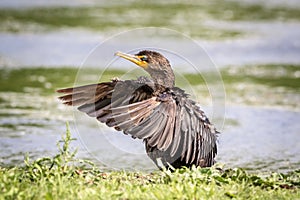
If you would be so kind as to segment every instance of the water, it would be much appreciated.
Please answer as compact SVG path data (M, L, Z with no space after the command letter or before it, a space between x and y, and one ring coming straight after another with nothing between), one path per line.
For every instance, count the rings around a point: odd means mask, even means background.
M238 120L238 125L225 128L224 133L220 135L219 148L219 161L228 165L237 167L241 166L245 168L260 171L287 171L299 168L300 160L298 154L300 150L300 124L298 123L300 119L300 112L287 111L275 109L266 109L247 107L234 106L229 108L227 111L227 118Z
M221 68L229 65L237 65L241 66L249 64L255 64L282 63L295 64L300 63L300 23L296 22L292 23L261 22L235 23L223 23L211 21L206 23L218 27L231 27L231 28L250 32L252 36L240 39L233 39L222 41L212 41L196 40L200 48L204 48L215 63L217 67ZM12 67L15 66L50 66L80 66L93 48L102 43L106 38L96 33L82 30L63 30L49 33L34 33L18 34L0 33L0 63L4 66ZM113 39L111 43L107 42L100 55L106 52L112 52L106 57L113 58L113 53L119 50L130 50L139 47L148 47L146 41L147 35L133 35L137 34L134 30L131 37L141 43L134 46L131 40L118 40L116 35L117 44ZM183 51L185 48L187 52L198 63L204 62L201 60L196 60L198 51L191 49L188 39L181 38L182 40L168 37L164 38L159 37L155 40L157 44L167 44L170 49L178 49L179 45ZM107 64L99 59L89 61L90 66L104 66ZM183 65L180 59L175 57L170 60L178 65ZM132 65L126 62L122 65L128 68Z

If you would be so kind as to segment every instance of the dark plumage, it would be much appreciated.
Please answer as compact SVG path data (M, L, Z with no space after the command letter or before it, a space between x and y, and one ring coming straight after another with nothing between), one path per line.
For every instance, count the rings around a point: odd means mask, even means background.
M175 169L184 166L188 167L194 166L208 167L214 164L214 158L217 153L217 131L194 100L189 99L187 94L182 90L174 86L175 82L175 77L169 62L166 58L159 53L152 51L145 50L133 55L126 54L119 52L115 54L133 62L142 68L150 74L151 78L140 77L136 80L121 80L115 79L110 82L106 82L78 87L58 90L59 93L64 93L64 96L58 97L67 105L79 106L78 109L103 123L135 138L143 139L145 143L145 147L148 155L160 169L158 159L166 167L172 165Z

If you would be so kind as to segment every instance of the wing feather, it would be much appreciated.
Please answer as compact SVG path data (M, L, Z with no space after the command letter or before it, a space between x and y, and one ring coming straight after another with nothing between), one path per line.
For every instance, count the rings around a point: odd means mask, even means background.
M168 118L166 125L157 145L158 149L164 150L168 148L172 142L174 134L174 128L176 115L176 105L174 101L169 105L168 111L169 111L167 118Z
M171 150L170 155L171 157L175 157L176 156L175 154L177 153L180 146L181 140L181 128L179 128L181 123L183 110L180 105L177 105L176 115L175 122L174 134L174 138L172 142Z

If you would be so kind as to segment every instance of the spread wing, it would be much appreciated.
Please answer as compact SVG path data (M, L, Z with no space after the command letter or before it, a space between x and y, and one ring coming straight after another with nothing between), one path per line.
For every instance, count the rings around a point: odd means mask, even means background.
M139 121L142 117L139 111L151 102L152 92L153 94L153 89L148 85L140 81L126 81L114 80L114 81L88 85L78 87L56 90L60 93L64 93L64 95L59 98L67 105L78 106L78 110L84 112L90 116L97 118L100 122L105 123L110 127L114 127L119 131L119 127L115 126L115 121L112 117L115 108L119 108L125 113L135 110L134 114L136 114L135 119L132 119L132 121ZM137 108L142 108L138 110Z
M57 90L61 93L65 94L59 98L67 105L79 106L79 110L88 114L89 116L97 118L100 122L105 123L110 127L114 127L117 130L122 130L125 134L129 134L134 138L144 139L147 147L148 155L154 160L155 156L148 153L154 149L163 152L162 156L169 155L167 161L171 163L178 158L183 162L187 164L205 165L209 166L213 164L213 159L217 152L216 143L216 131L207 118L194 101L190 100L182 90L174 88L176 90L166 92L155 96L151 84L138 80L122 81L117 80L113 81L72 88ZM200 164L204 161L207 164Z

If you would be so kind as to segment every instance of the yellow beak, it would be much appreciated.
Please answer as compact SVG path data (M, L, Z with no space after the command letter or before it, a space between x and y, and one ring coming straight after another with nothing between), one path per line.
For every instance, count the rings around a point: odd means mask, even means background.
M122 52L116 52L115 55L121 57L130 61L141 67L145 69L148 67L148 63L144 61L141 60L139 56L127 54Z

